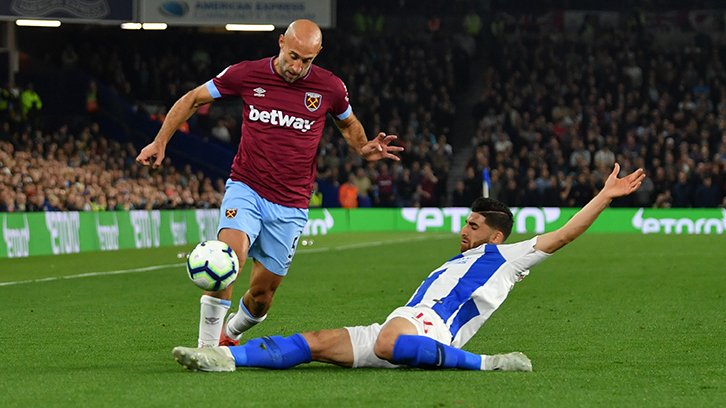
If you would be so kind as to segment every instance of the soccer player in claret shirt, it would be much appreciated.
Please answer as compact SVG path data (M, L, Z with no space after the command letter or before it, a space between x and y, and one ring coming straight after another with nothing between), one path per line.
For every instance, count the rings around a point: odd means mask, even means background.
M394 368L402 365L427 369L450 368L475 370L532 371L531 361L520 352L496 355L479 355L461 350L505 299L515 284L529 274L529 270L584 233L614 198L627 195L638 189L645 176L641 168L620 180L617 176L621 168L617 163L600 193L558 230L515 244L503 244L513 227L513 214L502 202L487 198L478 198L472 206L472 211L461 231L460 254L447 261L424 280L406 305L393 311L382 326L377 324L295 334L289 337L274 336L250 340L243 346L198 349L178 347L173 350L175 360L190 370L209 371L234 371L236 367L258 367L285 369L313 360L348 367Z
M218 239L228 244L237 254L242 265L248 256L254 259L249 288L240 301L238 311L231 314L223 328L224 319L231 304L232 286L220 292L205 292L201 298L200 325L198 347L217 346L236 344L244 331L264 320L275 292L289 268L308 217L308 205L315 176L317 147L322 134L327 114L331 114L344 137L362 158L372 161L386 158L400 160L394 153L404 148L389 145L397 136L381 133L369 142L361 124L352 112L346 88L341 80L330 72L312 64L322 47L322 33L316 24L308 20L296 20L279 39L280 53L276 56L256 61L244 61L226 68L213 79L186 94L174 104L154 141L142 150L136 160L143 165L159 166L164 158L166 145L176 129L201 106L224 97L241 97L244 101L242 136L231 170L220 212Z

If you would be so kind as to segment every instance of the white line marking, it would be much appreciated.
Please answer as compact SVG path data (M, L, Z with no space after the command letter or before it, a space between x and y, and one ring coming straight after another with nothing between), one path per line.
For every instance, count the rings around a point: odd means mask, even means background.
M344 250L379 246L388 244L421 241L432 239L452 238L450 235L442 235L440 236L430 236L410 238L406 238L393 240L381 241L366 243L352 244L335 247L331 247L308 249L302 249L296 252L298 253L312 253L339 250Z
M31 283L54 281L68 279L72 279L88 277L134 273L170 268L181 267L186 265L186 263L171 264L152 266L140 268L101 272L94 272L75 275L55 277L9 282L0 282L0 287ZM435 239L452 238L449 234L438 236L426 236L374 242L345 245L336 247L332 247L308 249L303 249L296 252L298 253L311 253L372 247L389 244L411 242Z
M94 272L75 275L55 277L11 282L0 282L0 286L7 286L20 284L52 281L66 279L71 279L96 276L112 275L121 274L142 272L167 268L186 266L186 262L177 264L160 265L141 268L121 270L104 272Z

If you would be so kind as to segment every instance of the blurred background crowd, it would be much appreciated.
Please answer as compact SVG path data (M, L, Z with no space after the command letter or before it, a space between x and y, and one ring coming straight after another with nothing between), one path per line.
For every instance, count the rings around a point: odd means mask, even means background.
M576 35L565 35L550 18L523 18L483 9L478 1L432 2L426 6L375 2L340 8L338 29L324 31L324 48L315 63L338 74L347 85L354 111L372 138L380 131L398 135L398 143L405 147L400 162L363 162L348 146L329 119L317 152L317 180L310 207L323 205L321 194L335 195L333 207L469 206L482 192L484 169L489 173L489 195L511 206L581 207L597 193L616 161L624 174L643 167L648 175L639 191L613 205L645 207L726 207L726 42L722 23L716 36L693 29L686 44L662 41L668 30L647 25L637 8L615 28L586 15ZM246 41L218 41L221 35L182 29L158 35L160 40L134 46L122 41L124 34L104 27L97 36L77 28L66 31L61 44L26 43L27 65L34 70L81 70L89 75L85 120L62 123L45 119L41 94L35 93L32 83L7 85L0 93L0 211L111 210L219 207L224 190L223 177L168 160L158 169L143 168L133 161L142 145L116 140L104 134L95 120L97 111L104 108L97 98L98 87L108 88L142 114L160 122L175 100L234 62L276 55L278 33L246 35ZM234 152L240 139L241 102L219 101L199 111L182 130ZM404 9L421 14L410 31L397 29Z

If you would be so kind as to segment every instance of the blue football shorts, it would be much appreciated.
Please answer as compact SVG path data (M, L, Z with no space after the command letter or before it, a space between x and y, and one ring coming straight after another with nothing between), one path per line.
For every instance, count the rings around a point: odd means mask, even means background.
M288 207L273 203L263 198L252 189L244 183L227 179L226 188L221 207L218 234L222 229L229 228L245 232L251 241L247 256L255 259L271 272L280 276L286 275L293 258L303 231L308 219L308 209Z

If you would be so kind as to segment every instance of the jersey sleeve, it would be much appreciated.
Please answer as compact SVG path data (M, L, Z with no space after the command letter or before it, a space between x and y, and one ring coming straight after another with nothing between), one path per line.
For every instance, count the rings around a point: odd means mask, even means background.
M515 269L520 278L529 274L529 269L545 260L551 255L534 248L537 242L538 236L531 239L514 244L498 245L498 249L507 262Z
M207 82L206 86L211 95L214 99L218 99L230 96L238 96L241 94L241 90L247 69L247 61L244 61L230 66L226 68L215 77Z
M330 112L334 118L340 121L348 118L352 114L352 109L350 105L347 88L341 79L335 76L335 80L332 83L333 100L331 105Z

